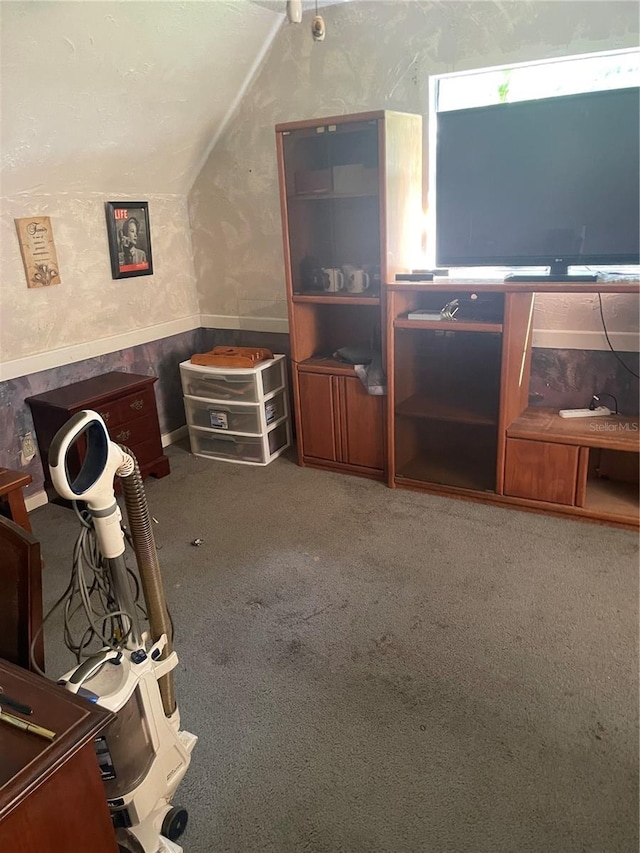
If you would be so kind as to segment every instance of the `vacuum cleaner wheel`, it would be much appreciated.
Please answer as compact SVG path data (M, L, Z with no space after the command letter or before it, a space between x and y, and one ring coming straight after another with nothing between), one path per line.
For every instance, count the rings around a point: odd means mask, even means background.
M188 814L185 808L178 806L173 806L166 814L162 824L161 834L171 841L176 841L184 833L188 820Z

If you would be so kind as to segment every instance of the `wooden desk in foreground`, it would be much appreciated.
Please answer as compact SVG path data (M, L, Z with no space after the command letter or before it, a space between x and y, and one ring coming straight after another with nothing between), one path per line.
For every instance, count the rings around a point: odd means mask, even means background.
M94 737L115 717L112 713L71 694L47 679L0 660L0 684L5 694L31 707L34 714L22 718L56 732L53 742L0 721L0 850L16 853L117 853L118 849L93 744Z

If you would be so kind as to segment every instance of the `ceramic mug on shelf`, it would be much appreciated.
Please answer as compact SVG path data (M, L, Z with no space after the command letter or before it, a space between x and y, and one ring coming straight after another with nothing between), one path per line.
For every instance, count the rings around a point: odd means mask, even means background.
M330 292L337 292L345 288L345 277L341 269L337 268L323 268L323 286L325 291Z
M342 270L345 277L346 282L354 271L358 268L353 265L347 264L342 266Z
M352 293L361 293L367 290L370 285L370 275L361 269L353 269L346 277L346 290Z

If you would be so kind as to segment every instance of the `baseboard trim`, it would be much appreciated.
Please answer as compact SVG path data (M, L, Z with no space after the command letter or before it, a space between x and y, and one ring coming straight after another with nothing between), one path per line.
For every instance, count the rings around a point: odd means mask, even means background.
M188 435L188 429L187 425L185 425L171 432L162 435L162 446L166 447L182 439Z
M45 490L41 490L29 495L25 495L25 506L28 513L48 503L48 496Z

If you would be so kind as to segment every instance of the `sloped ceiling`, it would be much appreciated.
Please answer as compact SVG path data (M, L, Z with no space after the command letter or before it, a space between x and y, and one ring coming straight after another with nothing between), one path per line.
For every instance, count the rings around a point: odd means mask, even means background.
M285 22L285 1L265 5L247 0L205 0L201 2L178 2L174 0L98 0L94 2L67 0L6 0L0 1L2 117L0 137L2 195L95 192L128 194L145 193L186 194L226 120L243 93L279 27Z

